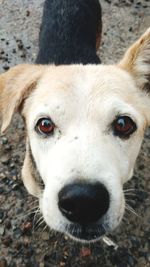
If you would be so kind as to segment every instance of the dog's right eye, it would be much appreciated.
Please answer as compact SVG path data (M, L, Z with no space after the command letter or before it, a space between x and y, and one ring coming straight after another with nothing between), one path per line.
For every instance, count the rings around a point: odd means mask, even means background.
M126 116L120 116L118 117L117 117L113 123L113 127L114 135L119 136L121 138L125 138L125 139L129 138L132 133L135 132L135 131L137 128L135 123L130 117Z
M53 134L55 128L55 124L53 122L50 118L42 118L40 119L39 119L36 125L35 129L37 133L43 135L45 137L46 137Z

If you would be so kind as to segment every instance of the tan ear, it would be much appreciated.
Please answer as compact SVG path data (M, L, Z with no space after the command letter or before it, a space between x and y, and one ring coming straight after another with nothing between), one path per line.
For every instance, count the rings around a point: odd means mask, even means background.
M36 85L42 74L44 69L44 66L38 65L22 64L24 65L18 65L12 68L8 71L0 75L0 112L2 120L2 125L1 132L3 133L6 129L10 123L14 112L17 112L21 106L23 102L28 96L32 90L36 87Z
M142 35L140 39L138 40L128 49L123 58L119 64L119 66L129 72L133 77L134 78L137 85L140 89L148 91L150 94L150 28L148 28L146 32Z

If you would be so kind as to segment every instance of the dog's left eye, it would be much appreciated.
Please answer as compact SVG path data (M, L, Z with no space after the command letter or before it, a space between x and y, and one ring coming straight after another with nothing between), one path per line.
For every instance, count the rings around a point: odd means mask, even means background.
M50 118L43 118L39 119L37 123L35 128L38 133L43 135L48 136L52 134L53 134L55 127L55 125Z
M126 138L130 137L130 136L137 128L136 124L135 123L130 117L126 116L120 116L118 117L117 117L113 123L113 129L114 135L119 136L121 138Z

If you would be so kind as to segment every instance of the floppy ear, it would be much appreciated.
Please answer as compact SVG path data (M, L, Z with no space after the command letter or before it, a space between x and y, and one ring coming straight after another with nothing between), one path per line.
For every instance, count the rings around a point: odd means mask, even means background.
M144 90L142 91L146 90L146 92L150 93L150 28L148 28L146 32L142 35L140 39L138 40L128 49L123 58L119 64L119 66L129 72L133 77L139 89Z
M24 65L18 65L12 68L8 71L0 75L0 112L2 120L2 125L1 132L3 133L6 129L10 123L12 118L13 114L19 110L23 102L28 96L32 90L36 87L36 85L42 74L44 69L44 66L38 65L22 64Z

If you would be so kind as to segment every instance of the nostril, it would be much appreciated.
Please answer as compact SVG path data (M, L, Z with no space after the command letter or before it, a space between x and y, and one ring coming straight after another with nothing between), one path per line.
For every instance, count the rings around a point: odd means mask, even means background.
M78 183L70 184L66 186L59 192L58 199L58 205L61 212L66 218L73 222L76 222L81 224L85 224L93 222L95 222L101 218L107 211L109 207L109 194L107 190L103 184L99 183L91 184L80 183L82 182Z

